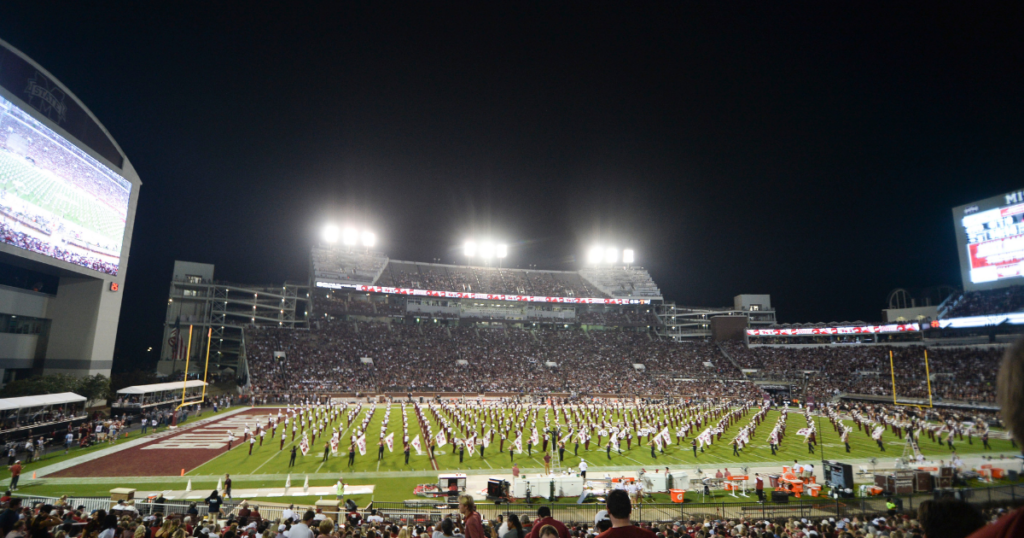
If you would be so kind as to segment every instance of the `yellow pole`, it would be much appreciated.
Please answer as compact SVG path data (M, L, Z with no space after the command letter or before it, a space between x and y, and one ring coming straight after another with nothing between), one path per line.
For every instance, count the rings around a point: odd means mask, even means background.
M932 396L932 392L930 382L930 375L928 359L927 350L924 350L924 355L926 370L926 376L928 389L929 401L929 407L933 407Z
M185 373L184 377L183 386L182 405L184 405L185 401L186 394L185 393L187 385L187 380L189 364L192 335L193 326L191 324L189 327L189 337L186 358L186 366L184 372Z
M211 342L212 338L212 327L208 329L208 343L206 357L206 363L204 371L204 384L202 389L202 393L201 402L205 402L205 396L207 376Z
M894 405L897 405L897 398L896 393L895 380L893 360L893 352L894 351L890 350L890 362L892 381L893 395Z

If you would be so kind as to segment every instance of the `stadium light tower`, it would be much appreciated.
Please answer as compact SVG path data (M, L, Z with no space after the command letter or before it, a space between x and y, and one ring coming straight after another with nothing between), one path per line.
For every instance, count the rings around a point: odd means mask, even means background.
M374 233L369 231L364 231L361 237L362 241L362 245L368 249L373 247L376 243L376 237Z
M618 254L618 250L613 247L608 247L605 251L604 258L604 262L610 264L614 264L617 260Z
M339 229L335 226L330 224L325 226L322 232L322 237L324 241L328 243L333 244L337 242L339 237Z
M587 258L588 262L592 264L598 264L602 261L603 255L602 249L598 246L594 246L589 250Z
M347 246L352 247L356 246L358 241L358 232L353 228L349 227L344 229L342 233L342 240L343 244Z
M489 242L485 242L480 245L480 255L483 259L488 260L494 257L495 252L495 248L493 244Z
M498 266L500 270L502 261L501 260L507 257L508 249L507 244L498 244L496 247L496 256L498 259Z
M623 263L627 265L634 263L635 259L634 249L624 249L622 255L622 259Z

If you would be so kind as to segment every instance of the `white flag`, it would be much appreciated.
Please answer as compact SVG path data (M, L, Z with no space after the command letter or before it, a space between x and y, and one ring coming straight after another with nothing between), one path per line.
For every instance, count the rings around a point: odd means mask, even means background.
M393 452L393 442L394 434L393 432L389 434L384 438L385 445L387 446L389 452Z
M420 439L419 435L418 435L411 441L410 445L411 443L412 448L416 450L417 455L421 455L422 453Z
M442 430L440 431L439 431L435 439L436 443L438 447L443 447L446 443L446 438L443 430Z
M365 435L361 435L356 441L357 447L361 455L366 455L366 442Z

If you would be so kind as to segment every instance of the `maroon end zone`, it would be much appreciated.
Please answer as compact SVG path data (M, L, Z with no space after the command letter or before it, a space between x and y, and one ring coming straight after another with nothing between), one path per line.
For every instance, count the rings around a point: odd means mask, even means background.
M260 412L244 412L208 422L188 425L171 434L161 433L145 443L47 475L53 477L179 476L183 468L187 472L205 463L223 452L227 447L227 431L232 430L237 438L236 446L241 444L243 431L246 423L252 425L258 417L267 417L268 410Z

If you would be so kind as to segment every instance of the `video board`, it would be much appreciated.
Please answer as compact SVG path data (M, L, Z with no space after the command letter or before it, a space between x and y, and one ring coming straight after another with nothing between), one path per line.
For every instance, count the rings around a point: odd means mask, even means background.
M118 272L132 185L129 181L38 120L14 103L0 96L0 240L4 243L93 270L116 276Z
M966 291L990 289L1024 283L1024 189L953 208L954 225L956 230L963 286Z

